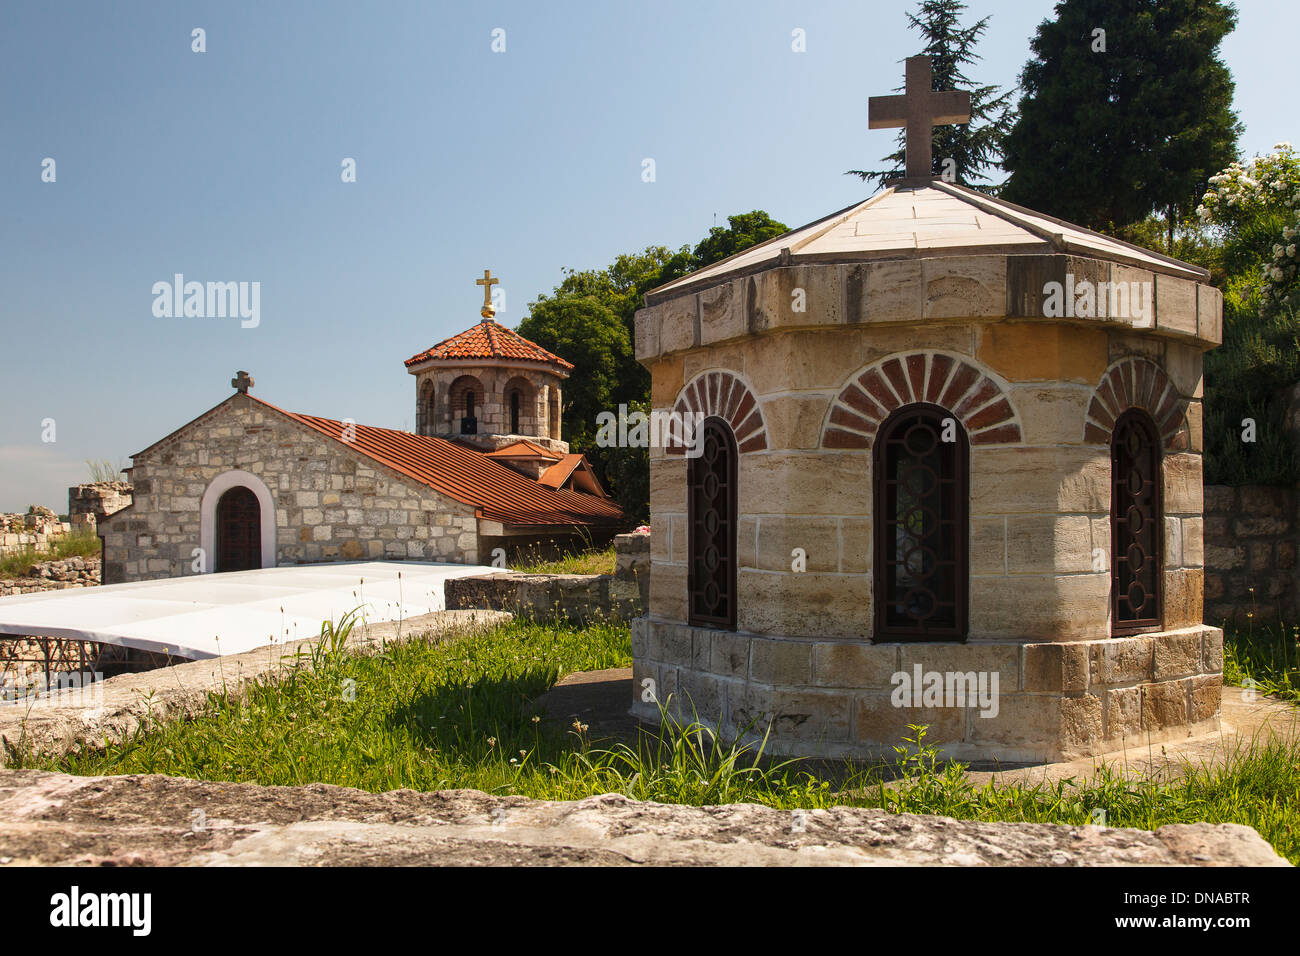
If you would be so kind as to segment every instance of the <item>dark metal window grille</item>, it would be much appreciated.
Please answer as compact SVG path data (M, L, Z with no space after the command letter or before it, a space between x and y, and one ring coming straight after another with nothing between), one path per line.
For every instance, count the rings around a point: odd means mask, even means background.
M961 425L945 408L916 403L895 411L880 427L874 446L874 495L876 522L874 566L875 614L875 641L958 641L966 638L969 577L967 551L969 497L967 437Z
M1159 627L1161 622L1163 522L1161 480L1161 451L1156 427L1147 412L1132 408L1119 417L1112 434L1111 449L1112 482L1111 495L1111 594L1112 630L1116 635Z
M735 630L736 624L736 542L738 457L736 443L730 427L720 419L709 417L703 424L702 454L687 461L689 558L688 581L689 620L692 625L722 627Z

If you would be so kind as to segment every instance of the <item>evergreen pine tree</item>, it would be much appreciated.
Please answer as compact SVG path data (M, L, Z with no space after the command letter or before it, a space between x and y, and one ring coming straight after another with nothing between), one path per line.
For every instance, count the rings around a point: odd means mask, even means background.
M1220 0L1060 0L1055 7L1056 19L1042 22L1031 45L1033 56L1022 71L1019 117L1005 140L1003 165L1011 174L1001 194L1004 199L1100 230L1119 232L1157 212L1165 217L1169 246L1173 244L1173 224L1189 217L1207 186L1208 178L1234 160L1241 126L1231 108L1233 89L1231 73L1218 57L1219 42L1235 27L1236 9Z
M993 85L977 86L962 70L981 58L972 51L991 20L987 15L966 28L960 27L960 15L968 6L958 0L921 0L916 13L906 13L910 28L918 30L926 41L920 53L931 57L933 91L963 90L971 93L971 119L969 124L940 126L933 129L933 174L940 175L951 169L951 181L987 192L996 191L997 187L988 181L987 171L1000 165L1001 142L1011 124L1009 112L1013 91L1002 93ZM878 184L904 175L905 149L904 131L900 130L898 136L899 149L881 160L890 167L877 171L850 170L847 174Z

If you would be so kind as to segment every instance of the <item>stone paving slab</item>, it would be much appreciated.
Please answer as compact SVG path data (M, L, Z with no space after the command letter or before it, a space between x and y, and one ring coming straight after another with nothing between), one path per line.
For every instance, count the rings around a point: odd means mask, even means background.
M197 781L153 775L82 777L36 771L0 771L0 865L546 865L652 865L1245 866L1288 866L1252 828L1231 824L1168 825L1153 832L1129 829L973 822L843 807L798 813L745 804L700 808L635 801L614 793L572 802L540 801L460 790L419 793L408 789L377 794L333 786L278 787Z

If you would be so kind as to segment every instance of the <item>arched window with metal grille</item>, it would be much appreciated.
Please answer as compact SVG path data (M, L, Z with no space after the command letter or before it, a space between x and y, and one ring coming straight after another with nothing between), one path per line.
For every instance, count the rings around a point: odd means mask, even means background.
M898 408L882 424L875 439L873 465L875 532L874 567L874 641L964 641L966 637L969 582L967 549L969 500L969 443L963 426L952 414L940 406L920 403Z
M1160 628L1162 619L1162 580L1163 510L1161 480L1161 446L1158 431L1150 415L1144 410L1132 408L1122 414L1115 423L1111 438L1111 596L1112 633L1120 635Z
M688 459L688 614L691 625L735 629L737 617L736 584L737 547L736 543L738 451L731 427L721 418L709 417L704 420L700 455Z

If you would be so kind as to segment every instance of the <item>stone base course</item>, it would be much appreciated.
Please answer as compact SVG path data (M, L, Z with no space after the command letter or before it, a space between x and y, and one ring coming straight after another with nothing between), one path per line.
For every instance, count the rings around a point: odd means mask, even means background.
M968 761L1041 762L1102 753L1133 743L1172 741L1214 729L1219 714L1223 659L1222 630L1202 625L1127 638L1086 641L873 644L858 640L779 637L688 626L641 617L633 622L632 649L635 661L632 714L650 722L658 718L658 705L641 699L647 688L684 718L695 717L728 733L758 738L772 725L767 749L778 754L873 757L890 755L918 723L928 725L926 740L949 757ZM997 713L981 717L980 706L894 706L895 673L913 676L918 665L923 672L978 674L998 675Z

